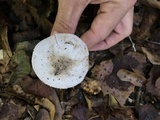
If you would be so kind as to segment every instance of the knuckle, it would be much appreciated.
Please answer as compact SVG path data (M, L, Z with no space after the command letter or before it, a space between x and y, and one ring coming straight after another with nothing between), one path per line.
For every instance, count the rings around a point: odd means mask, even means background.
M132 32L132 28L127 28L129 29L124 30L122 36L125 38L129 36Z
M58 18L57 18L55 22L55 23L54 27L57 32L62 33L74 33L74 29L73 28L70 24L65 22L62 20Z

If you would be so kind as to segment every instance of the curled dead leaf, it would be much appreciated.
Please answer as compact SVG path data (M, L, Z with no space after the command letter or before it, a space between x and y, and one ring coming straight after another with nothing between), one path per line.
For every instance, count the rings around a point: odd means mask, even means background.
M35 103L40 105L48 110L50 115L50 120L54 120L55 112L55 106L54 105L49 99L45 98L39 98L41 99L36 98L35 101Z
M160 65L160 57L157 55L153 53L152 53L148 50L147 49L147 48L142 47L142 51L147 55L147 57L152 64L156 65Z
M140 86L140 87L146 82L146 78L133 72L129 71L125 69L120 69L117 74L118 77L123 81L125 81L130 82L136 86Z
M1 26L0 29L0 41L1 45L0 43L0 49L2 47L0 54L0 64L5 65L3 66L7 66L8 62L9 64L10 59L12 56L12 52L9 45L7 31L8 33L8 29L7 26L3 25L5 26Z

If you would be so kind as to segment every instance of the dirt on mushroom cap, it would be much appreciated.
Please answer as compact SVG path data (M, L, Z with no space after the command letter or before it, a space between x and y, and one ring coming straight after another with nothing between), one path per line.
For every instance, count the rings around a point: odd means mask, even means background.
M70 34L56 34L45 39L38 43L35 48L32 57L32 65L35 72L39 78L41 80L46 84L52 87L59 88L63 89L73 87L80 83L84 78L88 70L89 64L88 56L89 54L87 47L83 41L81 39L74 35Z

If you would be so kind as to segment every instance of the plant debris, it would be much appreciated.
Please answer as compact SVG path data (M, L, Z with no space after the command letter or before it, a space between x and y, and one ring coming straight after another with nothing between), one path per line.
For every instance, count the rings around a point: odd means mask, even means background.
M0 3L0 79L0 119L3 120L54 120L121 120L160 120L160 114L160 51L160 2L157 0L138 0L135 5L133 31L130 36L108 50L92 52L89 53L89 58L90 68L82 83L73 88L65 89L58 89L50 87L41 82L34 72L31 63L31 58L33 50L37 43L49 36L56 16L58 5L57 1L49 0L1 0ZM80 20L76 33L77 37L84 33L83 32L87 30L96 14L89 11L95 11L97 6L93 5L89 5L83 13Z

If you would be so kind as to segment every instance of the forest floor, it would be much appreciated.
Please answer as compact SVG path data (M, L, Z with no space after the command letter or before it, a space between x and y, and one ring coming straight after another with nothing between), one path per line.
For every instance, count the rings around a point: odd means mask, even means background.
M90 52L89 58L91 67L82 83L73 88L63 90L52 88L42 83L37 77L32 69L31 60L33 49L38 42L50 35L52 27L57 11L57 1L49 0L0 0L0 120L79 120L160 120L160 9L152 7L141 0L143 4L137 2L135 5L134 16L134 25L132 34L124 40L111 48L103 51ZM98 6L93 5L89 5L81 17L76 33L79 36L88 29L95 15ZM90 11L95 11L92 15Z

